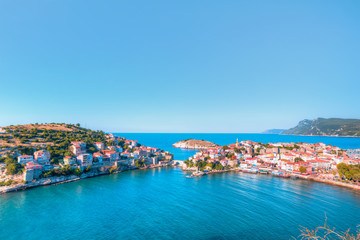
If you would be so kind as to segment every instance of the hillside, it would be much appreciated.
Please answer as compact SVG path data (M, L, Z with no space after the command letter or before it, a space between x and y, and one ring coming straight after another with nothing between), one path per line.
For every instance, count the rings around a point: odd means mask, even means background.
M318 118L313 120L307 120L307 119L300 121L296 127L292 128L281 133L281 134L286 135L300 135L321 136L345 136L360 137L360 119L351 119L329 118L330 119L322 118Z
M106 142L105 132L99 131L95 131L83 128L78 125L59 123L51 123L49 124L37 124L17 125L13 125L1 128L0 135L0 151L1 155L13 152L18 151L22 154L33 154L34 150L37 150L45 148L50 152L52 158L52 162L56 163L66 155L71 155L69 149L71 141L82 141L86 143L91 153L91 150L95 151L94 142Z
M207 141L203 140L189 139L185 140L183 140L178 142L174 144L173 143L173 147L187 149L205 149L214 147L218 146L217 144Z

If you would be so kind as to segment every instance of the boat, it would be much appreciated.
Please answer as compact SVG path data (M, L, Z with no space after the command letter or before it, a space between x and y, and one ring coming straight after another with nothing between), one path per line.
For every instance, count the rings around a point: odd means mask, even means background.
M283 172L277 171L273 171L271 174L278 177L289 178L290 176L290 175Z
M268 174L269 173L269 169L260 168L259 171L260 174Z
M251 173L255 173L255 174L259 172L260 171L256 168L246 168L248 169L243 169L243 172Z

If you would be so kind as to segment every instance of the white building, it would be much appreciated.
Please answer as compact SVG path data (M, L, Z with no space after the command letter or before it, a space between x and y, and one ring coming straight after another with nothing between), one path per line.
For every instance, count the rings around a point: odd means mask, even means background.
M34 159L32 155L22 155L18 157L18 163L21 164L26 164L28 162L34 161Z
M77 156L78 163L83 167L91 166L92 164L93 158L91 154L79 154L81 155Z

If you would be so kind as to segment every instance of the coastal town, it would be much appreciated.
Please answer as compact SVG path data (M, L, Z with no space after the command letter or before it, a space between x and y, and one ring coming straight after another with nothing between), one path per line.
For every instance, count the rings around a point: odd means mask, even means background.
M174 144L173 147L198 150L195 155L186 160L174 160L173 154L155 147L146 146L132 140L112 134L83 128L78 125L54 124L35 124L4 127L0 129L0 193L22 190L39 186L75 181L85 178L131 170L169 166L179 166L185 171L192 171L190 178L214 173L236 171L258 174L267 174L279 177L311 179L359 187L360 175L360 149L345 150L335 146L327 145L323 143L261 143L248 140L222 146L203 140L187 139Z
M45 185L77 180L83 178L112 173L127 170L158 167L169 165L173 159L173 155L161 149L142 145L137 141L128 139L111 134L100 134L104 137L99 139L105 140L95 142L75 141L69 142L68 147L64 151L64 156L56 159L53 159L57 153L53 151L51 145L38 144L31 147L15 147L7 148L2 147L0 153L0 179L0 193L25 189L37 186ZM25 152L31 152L27 154L22 154ZM5 134L4 129L1 133ZM31 129L37 129L36 127Z
M270 174L280 177L296 177L309 178L307 177L354 184L359 185L360 177L360 150L344 150L337 147L320 143L313 144L307 143L269 143L265 144L251 141L237 141L233 144L215 147L199 151L192 157L182 163L181 167L187 171L189 170L195 172L190 176L200 176L206 174L233 170L251 173Z

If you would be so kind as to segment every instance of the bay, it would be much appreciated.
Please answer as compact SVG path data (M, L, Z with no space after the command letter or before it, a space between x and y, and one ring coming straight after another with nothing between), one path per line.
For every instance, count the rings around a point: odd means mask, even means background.
M231 173L210 175L200 178L186 178L187 173L178 168L169 167L160 169L138 170L87 179L70 183L36 188L26 191L0 195L0 239L156 239L290 239L299 235L299 226L314 227L323 224L326 214L329 225L343 231L350 227L353 232L360 223L360 193L353 190L310 181L285 179L268 176L242 173ZM174 152L176 159L186 159L196 151L176 149L170 146L177 141L189 138L194 138L212 141L221 145L247 139L264 142L301 142L323 142L345 148L360 148L359 138L330 138L251 134L118 134L137 140L146 145L162 148Z

